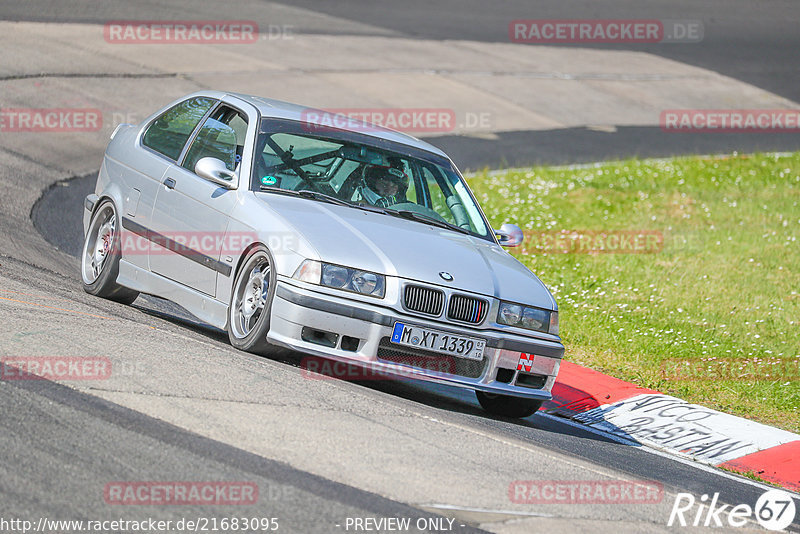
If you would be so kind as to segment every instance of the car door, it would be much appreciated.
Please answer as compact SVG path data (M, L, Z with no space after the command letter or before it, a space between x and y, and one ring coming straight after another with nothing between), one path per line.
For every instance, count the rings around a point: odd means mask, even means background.
M173 106L149 121L140 139L135 141L135 147L132 151L127 144L114 145L114 150L105 161L108 174L120 184L123 204L120 208L123 228L122 241L122 252L125 260L147 270L152 234L150 227L152 211L164 174L177 161L193 132L206 114L210 111L217 101L208 97L197 97L185 100Z
M232 276L232 261L226 261L222 254L231 255L225 244L229 216L237 202L236 184L226 187L201 177L194 172L195 165L202 158L211 157L222 161L228 169L237 173L237 178L241 176L242 157L247 139L248 119L245 113L227 104L220 104L206 117L186 148L180 162L169 166L155 200L151 226L162 238L162 243L150 250L150 269L156 273L211 296L215 296L217 276ZM241 179L246 184L247 176Z

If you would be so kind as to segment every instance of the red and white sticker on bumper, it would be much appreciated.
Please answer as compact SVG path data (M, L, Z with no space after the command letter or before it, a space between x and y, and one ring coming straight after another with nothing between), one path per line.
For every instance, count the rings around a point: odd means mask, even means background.
M559 368L560 359L545 356L506 350L500 350L498 361L501 367L509 367L516 362L516 370L524 372L552 376L557 375Z
M520 371L531 372L533 366L534 360L534 354L521 353L520 356L517 367L517 370Z

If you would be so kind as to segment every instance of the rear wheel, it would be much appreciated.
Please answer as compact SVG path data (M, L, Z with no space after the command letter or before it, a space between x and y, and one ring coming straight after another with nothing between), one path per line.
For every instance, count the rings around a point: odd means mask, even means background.
M486 411L494 415L515 418L524 418L533 415L541 406L543 401L527 399L505 395L488 393L480 391L475 392L480 404Z
M109 299L125 304L130 304L139 296L138 292L124 287L116 283L119 270L119 263L121 255L120 222L114 203L109 200L105 200L98 207L91 219L84 243L81 259L81 271L84 290L90 294Z
M227 330L231 344L238 349L255 353L266 354L276 352L276 347L268 343L266 338L270 325L271 306L273 301L276 283L276 275L273 258L266 248L259 246L249 252L235 278L229 309Z

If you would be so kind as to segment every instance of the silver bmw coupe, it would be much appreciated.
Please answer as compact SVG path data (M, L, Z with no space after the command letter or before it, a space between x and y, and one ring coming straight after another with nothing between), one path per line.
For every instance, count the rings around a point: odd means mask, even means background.
M473 389L485 410L505 417L528 417L550 398L564 349L558 334L557 302L542 282L501 247L520 245L523 232L512 223L493 230L454 163L439 149L405 134L304 107L259 97L205 90L179 99L137 125L122 124L113 132L100 169L95 192L85 199L82 280L87 293L129 304L142 292L175 301L206 323L226 330L233 347L265 355L287 349L381 373Z

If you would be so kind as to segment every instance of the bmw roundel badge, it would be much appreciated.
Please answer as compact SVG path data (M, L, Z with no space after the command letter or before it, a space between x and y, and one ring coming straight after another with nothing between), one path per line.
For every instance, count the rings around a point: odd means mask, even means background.
M443 271L441 272L439 272L439 276L444 280L449 282L452 281L453 281L453 277L450 273Z

